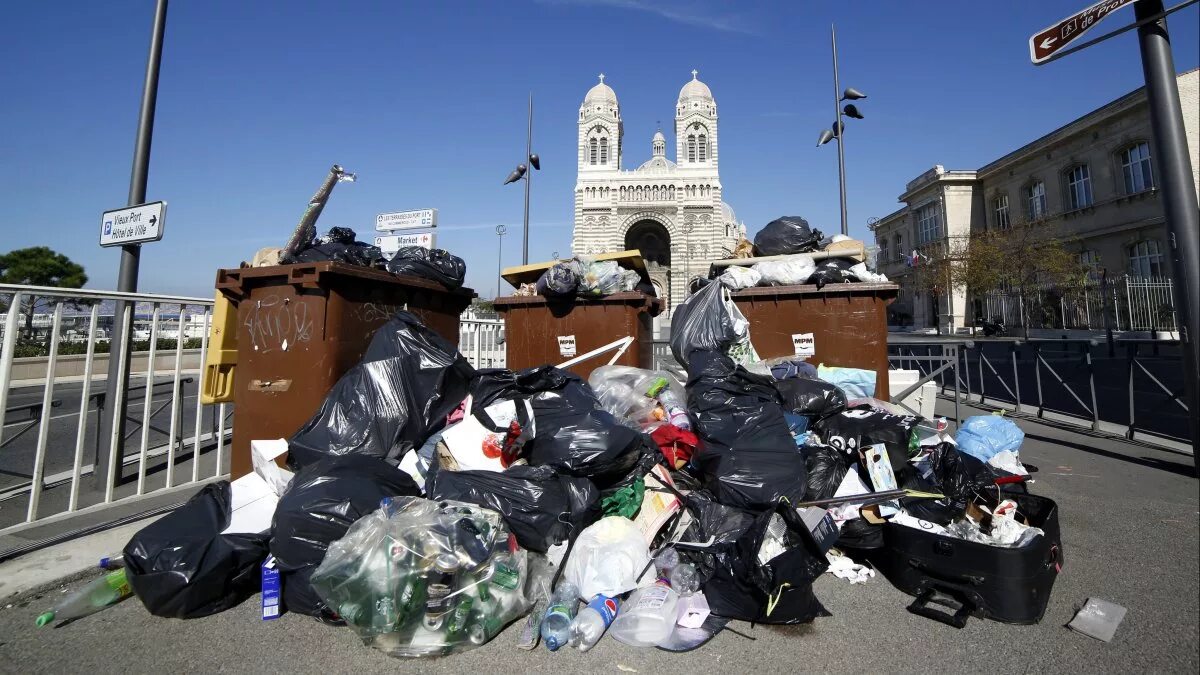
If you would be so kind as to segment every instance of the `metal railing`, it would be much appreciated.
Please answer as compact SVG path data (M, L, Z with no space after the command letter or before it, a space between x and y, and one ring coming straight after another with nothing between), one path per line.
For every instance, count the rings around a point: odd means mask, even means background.
M5 307L0 365L0 505L0 535L213 480L228 475L227 439L232 429L232 405L202 406L198 381L207 352L212 299L0 284L0 307ZM105 329L115 321L113 306L124 300L126 326L138 319L150 325L143 340L131 334L133 350L129 364L130 387L117 391L117 401L106 401ZM129 425L123 437L101 438L100 428L107 409L124 404ZM79 351L79 342L86 343L84 358L59 359L62 352ZM198 348L184 349L189 334L197 334ZM32 321L36 309L43 308L49 320ZM99 467L107 467L107 475L93 476ZM124 467L135 467L131 475L125 476ZM25 418L11 423L10 416Z
M506 348L504 340L504 321L499 319L465 319L460 319L459 340L459 350L475 368L504 368L506 363Z
M1003 317L1006 326L1070 330L1106 330L1105 313L1109 314L1113 329L1119 331L1177 331L1172 279L1168 278L1148 278L1124 276L1109 280L1105 286L1096 281L1072 287L1041 290L1027 295L1023 307L1018 294L992 293L979 296L985 318Z

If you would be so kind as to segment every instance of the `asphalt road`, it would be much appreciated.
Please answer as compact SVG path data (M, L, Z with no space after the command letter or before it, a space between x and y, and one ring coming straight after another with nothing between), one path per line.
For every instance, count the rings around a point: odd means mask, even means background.
M1032 491L1054 498L1059 505L1065 566L1054 588L1044 620L1035 626L1014 626L972 618L962 631L905 612L909 599L878 577L859 587L826 574L814 584L815 592L833 616L797 627L752 626L738 621L707 645L686 655L631 648L605 638L589 653L516 650L515 626L477 650L433 660L399 662L362 645L348 629L327 627L307 617L288 615L270 623L258 620L258 597L222 614L184 622L151 617L135 599L58 629L34 629L34 617L61 596L60 590L23 598L0 610L0 671L122 673L133 671L328 673L332 672L489 672L534 671L560 673L611 671L650 673L747 672L915 672L946 671L1031 672L1197 672L1200 662L1196 637L1200 612L1200 506L1190 458L1116 441L1088 437L1021 420L1028 435L1021 456L1041 468ZM1088 597L1105 598L1129 609L1112 642L1104 644L1063 627Z

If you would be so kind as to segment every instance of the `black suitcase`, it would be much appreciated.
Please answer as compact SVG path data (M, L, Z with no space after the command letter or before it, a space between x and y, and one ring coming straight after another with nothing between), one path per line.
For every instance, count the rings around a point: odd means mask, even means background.
M1054 581L1064 565L1057 506L1052 499L1028 494L1005 494L1017 502L1019 511L1031 525L1042 529L1045 534L1022 548L997 547L933 533L893 523L883 525L884 547L868 552L866 557L896 588L917 598L907 609L914 613L961 629L971 615L1014 624L1038 623L1044 615ZM932 605L948 607L953 613L943 612Z

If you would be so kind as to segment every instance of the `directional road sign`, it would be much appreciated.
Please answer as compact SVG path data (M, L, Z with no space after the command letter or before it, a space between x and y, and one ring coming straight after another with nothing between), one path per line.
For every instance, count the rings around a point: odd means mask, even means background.
M1126 5L1131 4L1137 0L1102 0L1034 34L1029 41L1030 56L1033 63L1038 64L1047 60L1083 35L1111 12Z
M167 203L162 201L103 212L99 245L103 247L128 245L161 240L163 236Z
M437 209L422 209L418 210L378 214L376 222L376 231L388 231L425 228L433 228L437 226Z

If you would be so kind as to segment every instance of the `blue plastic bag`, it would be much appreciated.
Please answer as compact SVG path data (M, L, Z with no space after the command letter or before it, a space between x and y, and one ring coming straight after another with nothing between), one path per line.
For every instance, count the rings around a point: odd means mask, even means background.
M837 386L844 391L848 400L875 397L877 375L875 371L846 367L830 367L820 364L817 370L819 379L824 380Z
M955 439L960 451L987 462L996 454L1005 451L1017 453L1023 441L1024 433L1012 420L999 415L982 415L969 417L957 432Z

